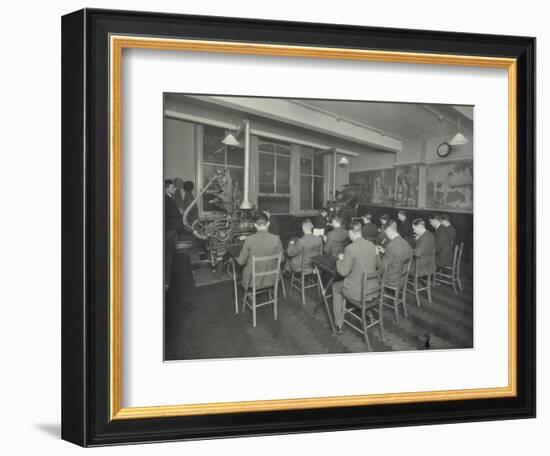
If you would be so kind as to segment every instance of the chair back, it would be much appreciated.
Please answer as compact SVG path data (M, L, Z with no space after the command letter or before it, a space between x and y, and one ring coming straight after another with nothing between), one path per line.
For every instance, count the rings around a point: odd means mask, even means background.
M399 286L405 288L407 283L411 265L413 257L413 254L412 254L402 260L400 270L400 277Z
M382 296L385 287L385 283L386 275L376 271L369 273L365 270L362 275L361 292L361 305L364 305L367 301L371 301L377 297ZM368 289L368 282L373 279L378 279L378 284L375 288Z
M301 272L308 272L312 271L311 260L312 257L318 256L322 254L323 247L321 242L317 245L307 246L303 247L301 254L302 263L301 266Z
M273 255L257 257L253 255L252 258L252 286L254 293L258 288L275 287L276 290L279 279L282 252Z
M460 253L463 245L463 243L460 244L462 245L455 244L453 254L453 260L452 267L453 271L456 271L458 266L458 260L459 262L458 256L459 258L459 251Z

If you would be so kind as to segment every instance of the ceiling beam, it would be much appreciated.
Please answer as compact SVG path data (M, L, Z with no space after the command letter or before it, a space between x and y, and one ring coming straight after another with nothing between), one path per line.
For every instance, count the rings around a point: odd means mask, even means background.
M403 142L397 139L383 134L375 130L357 124L339 121L333 114L329 114L315 110L301 104L294 103L290 100L271 98L255 98L212 96L206 101L228 108L248 113L314 131L383 150L394 152L401 151ZM205 101L204 97L189 96Z

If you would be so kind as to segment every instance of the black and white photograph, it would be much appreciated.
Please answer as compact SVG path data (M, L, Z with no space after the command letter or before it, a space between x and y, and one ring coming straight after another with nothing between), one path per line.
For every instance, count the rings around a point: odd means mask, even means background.
M353 100L306 99L163 93L164 222L164 361L171 361L430 350L475 349L473 282L474 254L473 231L474 209L474 106Z

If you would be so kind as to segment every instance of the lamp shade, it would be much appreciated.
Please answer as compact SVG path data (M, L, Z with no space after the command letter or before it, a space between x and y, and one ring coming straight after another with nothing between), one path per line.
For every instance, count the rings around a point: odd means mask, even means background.
M449 144L453 146L460 145L462 145L468 143L468 139L462 134L463 133L457 132L455 136L449 141Z
M226 136L222 141L223 144L230 146L240 146L240 144L233 134L231 133L230 133L226 135Z
M342 156L338 162L339 165L341 166L345 166L349 165L349 160L344 156Z

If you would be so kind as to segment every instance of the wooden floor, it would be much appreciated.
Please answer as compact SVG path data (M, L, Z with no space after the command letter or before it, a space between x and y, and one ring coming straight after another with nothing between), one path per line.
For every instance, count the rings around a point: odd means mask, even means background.
M293 291L280 301L278 320L274 321L272 308L268 306L258 309L256 329L252 327L252 319L250 310L235 315L232 284L226 282L195 288L191 266L186 254L178 254L174 259L171 287L165 297L165 360L177 360L344 353L367 351L362 336L346 326L343 335L337 336L331 333L323 306L313 313L318 298L315 289L310 289L304 307L297 291ZM402 318L396 325L391 309L387 309L384 315L385 331L385 343L381 340L376 327L370 332L373 351L400 351L426 349L426 340L429 335L430 349L473 348L473 313L472 282L465 278L463 291L456 295L449 286L441 285L434 287L431 305L425 296L419 309L413 295L408 295L408 319Z

